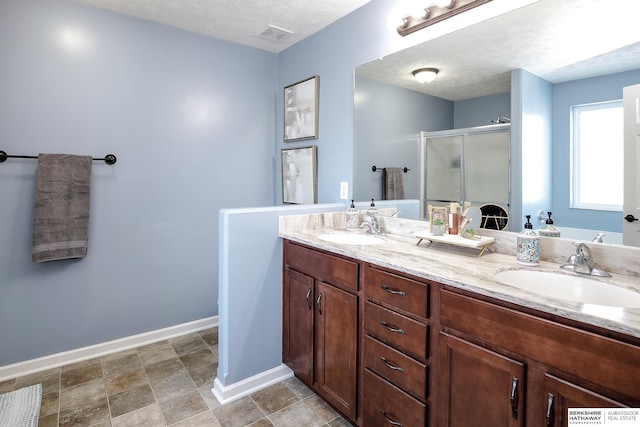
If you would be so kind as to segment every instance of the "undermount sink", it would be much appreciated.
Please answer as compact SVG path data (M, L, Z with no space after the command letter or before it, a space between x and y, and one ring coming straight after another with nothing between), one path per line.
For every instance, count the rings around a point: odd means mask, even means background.
M371 235L366 234L354 233L325 233L318 236L321 240L333 243L352 245L374 245L383 243L384 241L382 238Z
M586 304L623 308L640 308L640 293L634 291L586 277L542 271L520 270L508 270L496 274L495 279L501 283L533 293L557 299L566 300Z

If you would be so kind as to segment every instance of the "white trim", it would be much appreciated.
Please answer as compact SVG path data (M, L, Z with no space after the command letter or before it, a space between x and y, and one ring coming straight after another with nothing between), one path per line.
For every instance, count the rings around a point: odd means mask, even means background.
M130 349L209 328L218 326L218 316L214 316L161 329L151 331L85 347L54 354L8 365L0 366L0 382L10 379L85 360L121 351Z
M293 376L293 371L283 364L275 368L263 372L248 378L227 386L223 385L217 377L215 380L212 392L216 399L223 405L227 404L255 392Z

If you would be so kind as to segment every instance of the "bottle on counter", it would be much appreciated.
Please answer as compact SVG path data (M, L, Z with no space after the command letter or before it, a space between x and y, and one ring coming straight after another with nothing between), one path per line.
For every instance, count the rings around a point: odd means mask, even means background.
M533 231L533 227L530 221L531 215L526 215L526 222L524 225L524 229L517 237L517 251L516 256L518 264L528 266L538 266L540 261L539 242L539 236Z
M539 230L539 235L546 237L560 237L561 233L559 229L553 225L554 223L551 217L553 212L547 212L548 216L545 222L546 222L545 226Z
M366 214L373 218L377 218L378 214L378 210L375 205L374 200L375 199L371 199L371 203L369 208L367 209Z
M354 201L352 198L350 208L345 212L345 229L351 231L358 230L359 226L359 214L355 207Z
M459 217L458 212L459 208L459 204L454 202L450 203L450 207L448 219L448 231L450 235L458 235Z

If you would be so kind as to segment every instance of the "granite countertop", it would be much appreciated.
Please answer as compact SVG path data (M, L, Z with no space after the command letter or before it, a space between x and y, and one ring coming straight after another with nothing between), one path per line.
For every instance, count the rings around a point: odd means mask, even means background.
M640 338L640 308L627 309L597 306L550 298L499 283L493 278L497 273L505 270L524 269L565 273L557 263L542 261L538 267L525 267L517 264L514 255L485 251L483 255L478 257L479 250L452 246L440 243L431 243L424 241L417 246L418 238L412 236L412 231L399 234L386 234L381 236L386 242L382 244L361 246L332 243L322 240L317 236L329 232L345 232L341 227L336 227L339 222L327 223L314 227L289 227L281 217L280 228L280 237L320 249L392 269L507 302ZM611 278L591 278L616 286L620 286L640 293L640 280L636 277L614 274Z

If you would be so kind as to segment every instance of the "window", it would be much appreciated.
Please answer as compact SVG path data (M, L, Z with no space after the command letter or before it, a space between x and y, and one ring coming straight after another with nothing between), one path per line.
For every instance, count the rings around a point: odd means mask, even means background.
M575 208L599 210L622 211L623 199L623 152L624 148L623 125L623 111L622 100L606 102L572 106L571 111L572 128L571 135L571 207Z

